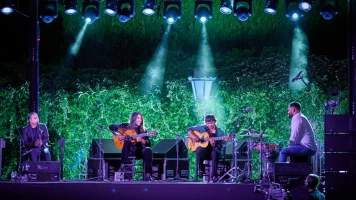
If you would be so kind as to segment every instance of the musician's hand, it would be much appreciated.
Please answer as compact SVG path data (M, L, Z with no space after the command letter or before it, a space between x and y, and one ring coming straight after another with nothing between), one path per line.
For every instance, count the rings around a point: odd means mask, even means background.
M41 145L42 143L42 141L38 139L35 141L35 146L37 147Z
M145 144L146 142L146 140L140 137L137 137L136 140L137 142L141 142Z
M125 138L119 135L117 135L117 137L119 141L123 141L124 139Z
M199 137L195 136L195 137L191 139L195 142L199 142Z
M158 132L154 130L151 132L151 134L156 135L158 134Z
M212 138L210 138L210 144L213 146L215 146L215 140Z

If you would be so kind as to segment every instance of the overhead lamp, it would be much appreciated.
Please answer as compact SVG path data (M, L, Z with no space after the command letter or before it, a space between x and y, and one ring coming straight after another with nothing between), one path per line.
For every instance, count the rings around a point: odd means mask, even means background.
M306 12L308 12L312 7L312 0L300 0L299 3L298 7L302 10Z
M228 15L232 12L232 4L231 0L221 0L220 8L220 12L223 14Z
M116 14L117 10L117 0L106 0L106 6L104 10L104 13L110 16L114 16Z
M58 0L40 0L39 5L39 16L45 24L46 23L51 23L54 19L58 17Z
M71 15L76 14L77 12L77 0L65 0L64 4L65 12L66 14Z
M165 0L164 2L163 15L165 19L166 19L168 24L174 24L177 20L181 18L182 13L181 10L182 2L179 0Z
M0 3L1 12L6 15L8 15L12 13L13 12L13 8L14 4L13 4L12 0L2 0Z
M154 10L156 6L155 4L155 0L145 0L144 3L143 14L150 16L154 14L155 12L155 10Z
M320 13L324 19L329 20L333 18L337 13L338 15L339 4L339 0L320 0Z
M135 13L135 5L134 0L118 0L118 5L117 16L119 21L124 23L128 21L133 17L134 17Z
M194 14L195 18L196 18L203 24L207 22L208 20L208 19L212 18L212 1L210 0L197 0L195 1L194 10Z
M266 0L266 2L264 12L268 14L274 15L276 13L279 1L280 0Z
M84 0L82 4L82 17L87 24L91 24L95 22L94 21L100 17L100 0Z
M298 4L293 5L289 5L294 2L295 3L300 1L296 0L285 0L285 16L289 18L293 21L297 21L304 16L304 12L297 6L296 5Z
M234 16L236 16L238 20L242 21L246 21L252 14L252 0L235 0L234 3Z

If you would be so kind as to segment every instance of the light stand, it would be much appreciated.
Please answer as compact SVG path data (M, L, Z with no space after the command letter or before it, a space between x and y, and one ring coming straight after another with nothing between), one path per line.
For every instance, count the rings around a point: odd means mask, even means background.
M235 137L232 142L228 143L227 144L223 146L223 148L227 148L225 147L232 143L233 145L232 151L233 159L233 167L228 170L223 176L222 175L218 181L219 182L227 175L229 175L233 183L234 182L238 182L238 171L239 169L237 165L237 150L236 152L235 148L237 145L237 140Z

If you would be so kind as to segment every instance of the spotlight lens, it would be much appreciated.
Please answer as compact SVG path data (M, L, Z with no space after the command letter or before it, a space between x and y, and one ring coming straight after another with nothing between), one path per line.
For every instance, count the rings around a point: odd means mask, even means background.
M77 13L77 10L72 8L65 10L65 13L69 15L73 15L73 14Z
M228 7L221 7L220 10L221 13L224 14L228 15L233 11Z
M324 19L329 20L333 18L333 14L329 12L322 12L321 14Z
M299 17L300 16L296 13L295 13L293 14L292 15L292 20L294 20L294 21L298 19Z
M207 18L206 17L202 17L199 19L201 23L206 23L207 22Z
M86 18L85 21L87 23L91 23L92 20L90 18Z
M10 7L5 7L1 9L1 12L6 15L7 15L13 12L13 9Z
M169 24L173 24L174 23L174 19L171 17L167 19L167 21Z
M266 8L265 7L264 12L268 14L272 14L272 15L276 13L276 10L271 8Z
M155 12L153 9L147 8L143 10L143 14L144 14L149 16L154 14Z
M299 4L299 8L304 11L307 12L311 9L312 6L310 6L312 5L306 2L302 2Z
M106 8L104 11L105 14L112 16L116 14L116 11L113 10L109 8Z

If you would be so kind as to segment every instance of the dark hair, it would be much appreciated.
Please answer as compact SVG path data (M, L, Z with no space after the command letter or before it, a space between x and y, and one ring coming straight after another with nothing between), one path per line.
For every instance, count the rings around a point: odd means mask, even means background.
M320 182L320 178L315 174L309 174L307 178L307 183L306 187L310 189L315 189L319 186Z
M38 115L36 112L32 112L28 114L28 121L30 119L33 114L37 114Z
M142 121L140 126L138 127L140 132L141 133L145 132L145 129L143 117L141 113L137 112L133 112L131 116L129 124L130 128L135 128L137 116L140 115L141 115Z
M289 104L289 107L291 107L295 108L300 111L301 109L301 104L297 102L293 102Z
M209 122L213 121L216 122L217 121L214 115L210 114L212 115L206 115L205 118L205 122Z

